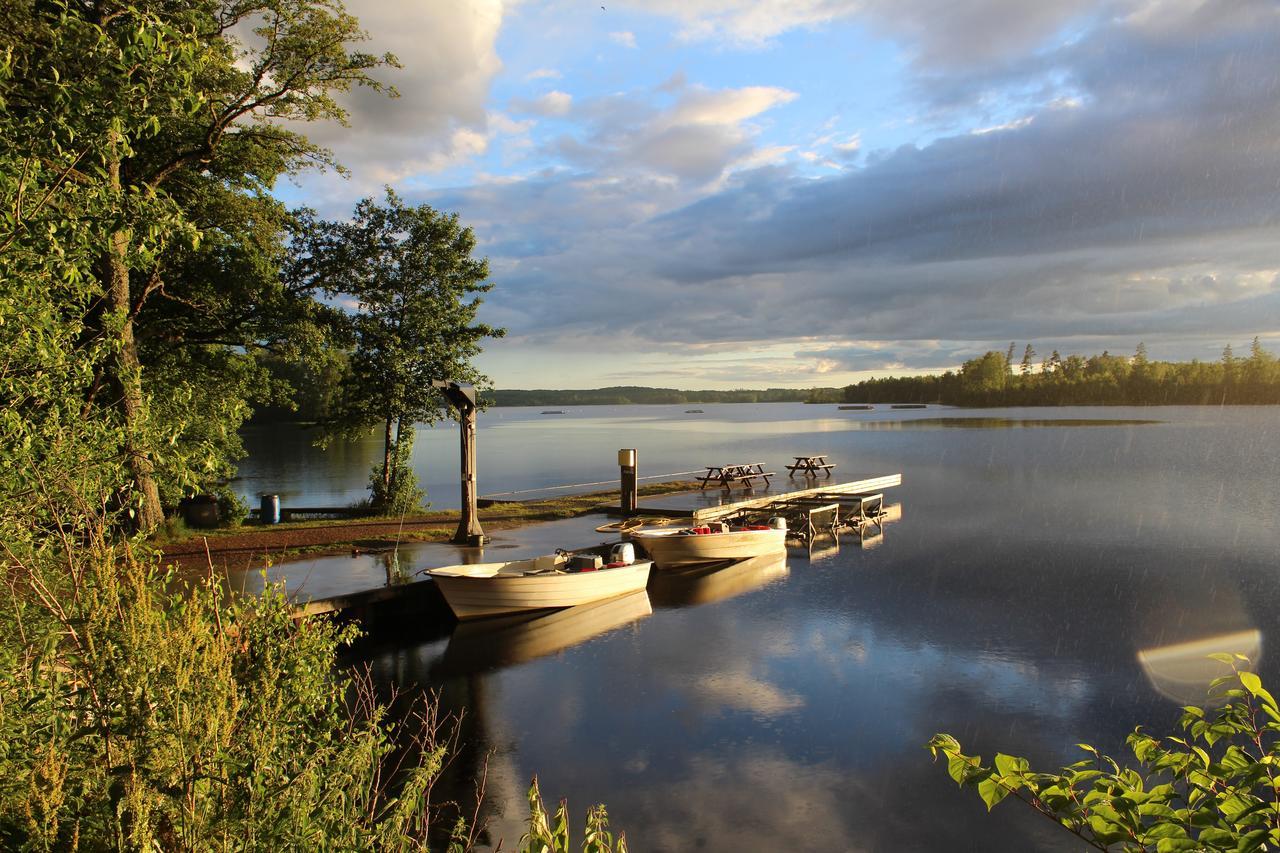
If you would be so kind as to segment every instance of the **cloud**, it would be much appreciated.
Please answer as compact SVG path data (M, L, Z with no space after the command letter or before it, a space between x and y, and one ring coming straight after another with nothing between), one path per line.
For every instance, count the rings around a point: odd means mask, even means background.
M1025 54L1041 46L1044 40L1097 9L1096 0L1050 0L1031 4L1020 0L974 0L962 4L940 0L649 0L639 7L680 21L682 38L695 41L716 40L756 48L794 29L819 27L841 21L855 21L898 42L920 66L964 66ZM1135 4L1106 4L1124 7Z
M560 71L549 68L539 68L526 74L523 79L527 82L532 82L547 79L560 79L564 76Z
M496 50L496 40L504 15L504 0L482 0L448 7L400 0L350 0L347 7L371 38L360 49L395 53L403 69L384 69L377 76L396 87L400 96L394 100L360 88L339 97L350 113L350 126L308 125L304 130L311 139L334 150L362 187L373 186L419 172L438 170L469 159L484 149L477 141L490 137L487 102L491 83L503 66Z
M757 148L753 140L757 130L749 123L771 109L792 101L797 94L782 88L758 86L718 89L687 85L675 79L664 84L658 91L676 96L674 102L664 108L652 102L650 93L630 93L589 100L574 106L573 116L584 128L579 134L566 134L553 142L553 152L574 166L611 174L642 172L693 184L706 184L721 178L730 170L777 160L789 147Z
M554 90L531 100L525 99L512 99L512 110L544 116L563 116L569 113L573 102L573 96L560 90Z
M755 122L796 95L776 87L698 88L677 80L665 105L638 93L573 102L571 115L584 129L552 143L566 166L505 187L459 188L437 198L496 230L487 252L510 261L490 301L513 320L512 332L533 339L548 329L587 331L655 351L713 341L742 351L755 341L797 341L793 351L849 369L944 366L1014 339L1128 352L1141 339L1174 355L1277 331L1280 303L1274 248L1280 233L1280 82L1272 67L1280 20L1265 3L1209 4L1179 14L1114 16L1093 24L1073 39L1022 63L1024 72L1046 84L1027 111L916 146L866 152L857 137L829 138L809 149L817 163L841 150L857 157L840 173L817 179L789 164L787 146L760 145ZM968 102L1028 80L995 61L980 69L951 74L938 98ZM883 342L880 351L841 342Z
M635 34L629 31L620 31L618 32L609 32L609 37L613 42L629 49L637 49L637 44Z

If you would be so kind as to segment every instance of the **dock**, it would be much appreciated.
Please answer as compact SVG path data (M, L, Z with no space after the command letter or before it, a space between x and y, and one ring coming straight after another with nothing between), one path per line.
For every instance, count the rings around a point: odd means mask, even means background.
M705 499L726 497L724 492L694 492L653 500L636 508L636 515L660 516L698 521L712 521L754 510L763 510L775 504L796 502L828 495L853 495L881 493L886 489L901 485L902 475L897 473L840 483L827 482L808 488L783 492L736 493L732 496L738 499L716 504L706 504ZM610 506L608 512L612 515L622 515L621 506Z

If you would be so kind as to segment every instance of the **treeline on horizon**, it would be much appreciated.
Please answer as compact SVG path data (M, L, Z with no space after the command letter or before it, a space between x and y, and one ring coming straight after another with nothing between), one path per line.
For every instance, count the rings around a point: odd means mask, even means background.
M1104 353L1087 357L1073 354L1063 358L1056 349L1037 365L1037 352L1028 343L1018 364L1014 364L1015 343L1005 352L990 351L963 364L958 372L948 371L940 375L870 379L845 387L842 400L849 403L932 403L971 407L1098 405L1185 405L1280 404L1280 361L1254 338L1247 356L1237 357L1229 344L1217 362L1170 362L1149 360L1145 345L1140 343L1132 357Z
M496 389L484 392L483 398L491 405L502 406L667 404L704 403L823 402L839 402L842 392L840 388L800 389L773 388L767 389L705 390L684 390L635 386L615 386L598 389L576 389L564 390L542 389L527 390L515 389Z
M963 364L959 370L932 375L870 379L841 388L693 390L622 385L596 389L488 389L481 395L488 405L500 407L787 402L826 403L928 403L972 407L1082 405L1173 405L1280 404L1280 361L1254 338L1247 355L1237 357L1229 344L1218 361L1169 362L1149 360L1144 344L1131 357L1106 353L1086 357L1073 354L1063 357L1056 350L1041 361L1032 345L1026 345L1020 361L1015 361L1012 348L1003 352L990 351ZM299 390L293 408L281 403L257 410L254 422L315 421L324 417L343 370L341 358L307 371L282 363L267 366L272 373Z

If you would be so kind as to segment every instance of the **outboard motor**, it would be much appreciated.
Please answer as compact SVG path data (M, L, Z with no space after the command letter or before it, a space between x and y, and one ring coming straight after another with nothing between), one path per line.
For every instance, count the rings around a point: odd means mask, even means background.
M769 519L768 524L770 528L783 531L787 530L787 523L785 518L781 516L774 516Z
M630 541L616 544L611 548L609 556L609 563L612 564L620 563L625 565L629 565L635 563L635 551L634 546Z

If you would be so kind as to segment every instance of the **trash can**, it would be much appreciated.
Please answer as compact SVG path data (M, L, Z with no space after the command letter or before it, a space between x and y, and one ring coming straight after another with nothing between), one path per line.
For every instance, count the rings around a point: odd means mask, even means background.
M280 499L278 495L274 494L262 494L260 497L260 519L262 524L278 524L281 518L280 507Z

